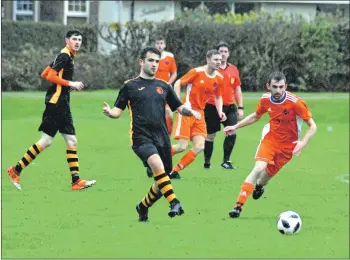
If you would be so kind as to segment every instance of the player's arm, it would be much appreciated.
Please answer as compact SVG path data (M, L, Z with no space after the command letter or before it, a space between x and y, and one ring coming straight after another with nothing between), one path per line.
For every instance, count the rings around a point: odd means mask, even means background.
M242 93L241 86L237 86L235 89L235 98L238 109L238 114L239 118L237 119L241 120L243 117L244 112L243 114L244 107L243 102L243 97Z
M223 101L222 97L224 84L223 81L219 81L218 87L216 88L215 93L215 104L217 112L221 120L221 122L225 121L227 119L225 113L223 111Z
M64 68L69 60L69 55L65 53L60 53L62 54L58 55L54 62L53 61L52 69L49 70L46 79L47 80L58 85L69 87L70 87L77 90L81 90L84 86L82 82L75 82L66 80L58 76L59 72Z
M238 122L236 125L230 126L226 126L224 129L224 133L225 131L226 135L231 135L235 134L236 130L243 127L250 125L258 121L258 120L262 117L255 112L245 117L242 121Z
M123 111L126 107L128 103L129 99L128 97L127 84L124 84L120 90L118 96L116 100L113 108L110 108L109 104L105 102L104 103L103 110L103 114L113 119L115 119L119 118L122 114Z
M314 121L310 112L307 107L306 103L305 103L301 100L299 100L296 105L296 112L298 116L300 116L309 127L303 138L299 141L295 141L296 145L293 151L293 155L299 155L302 150L308 143L311 139L314 134L316 133L317 129L316 123Z
M180 99L181 87L181 81L180 79L176 81L174 85L174 90L178 98Z
M111 109L108 103L104 102L103 111L104 114L109 117L113 119L116 119L120 117L123 111L123 110L117 107L114 107Z
M201 119L201 114L199 112L186 107L183 105L182 105L176 109L181 115L186 116L192 116L196 118L197 120Z
M177 67L175 59L173 57L172 61L171 72L170 80L169 78L168 84L171 85L174 83L177 77Z
M166 101L172 111L176 111L175 110L184 116L192 116L196 118L196 119L200 119L201 118L201 114L198 112L189 108L184 106L176 94L173 88L169 85L168 86L169 90L167 94Z

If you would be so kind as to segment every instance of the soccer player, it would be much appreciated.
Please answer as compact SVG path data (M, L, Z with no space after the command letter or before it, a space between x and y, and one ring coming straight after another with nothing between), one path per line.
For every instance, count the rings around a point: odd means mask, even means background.
M187 86L187 90L185 98L183 100L184 105L198 111L202 116L202 120L195 120L189 117L182 117L182 115L178 115L175 133L175 137L178 141L178 143L172 147L172 153L173 155L184 151L187 147L190 140L191 140L193 145L191 150L186 153L180 160L178 164L174 167L170 175L171 178L181 179L179 172L192 163L198 154L204 149L205 139L207 135L205 119L204 118L204 110L206 102L211 95L215 95L215 104L219 118L223 121L226 121L226 116L222 109L223 103L222 99L223 85L224 87L223 77L218 71L222 59L220 53L216 50L209 50L206 55L206 65L192 69L180 79L176 82L174 87L176 94L180 97L181 86Z
M136 155L141 159L145 166L149 165L152 170L155 182L151 187L145 197L137 204L136 209L139 215L139 221L143 222L148 220L148 210L162 195L167 199L170 204L170 212L167 214L171 217L185 213L178 199L177 199L168 175L172 168L171 144L167 129L165 118L165 104L167 103L172 110L177 110L182 116L193 116L198 119L202 116L197 112L183 106L181 102L176 95L172 87L164 81L155 78L155 74L157 70L161 55L159 51L154 47L146 47L141 51L139 62L141 69L140 75L136 78L125 82L121 89L112 109L104 102L103 113L110 118L119 118L127 105L131 115L131 132L132 148Z
M79 174L79 164L77 150L77 140L73 123L72 115L70 109L70 90L76 90L81 91L84 87L84 83L77 81L72 81L74 70L74 58L82 43L82 34L77 30L72 30L67 32L65 39L66 46L60 52L50 66L46 67L41 76L41 77L53 83L45 95L45 102L46 108L42 117L42 122L38 130L42 132L40 140L33 144L15 166L9 167L7 171L10 178L17 189L21 189L20 180L21 171L30 164L39 154L51 145L56 134L59 130L65 140L67 147L66 156L70 171L72 180L72 190L79 190L91 187L97 181L93 180L89 181L80 179Z
M259 120L262 115L267 112L270 118L269 123L264 127L262 137L255 156L256 163L253 169L243 183L238 197L237 202L232 211L229 212L229 216L233 218L238 218L248 197L253 193L253 199L259 199L264 192L264 187L272 177L276 175L283 166L291 160L293 156L297 156L308 143L317 130L316 125L306 104L302 99L287 91L286 79L283 73L279 72L274 72L269 77L267 85L267 89L271 92L263 95L258 104L255 112L251 114L234 126L228 126L224 128L224 132L228 135L232 135L240 128L254 123ZM306 122L309 127L303 138L300 140L302 120Z
M158 69L155 75L156 78L166 81L169 85L172 85L176 79L177 75L177 67L176 62L174 56L171 52L165 51L166 46L166 42L164 37L158 37L155 43L155 47L158 49L161 54L161 58L159 64ZM166 103L166 122L169 135L170 137L172 133L173 123L173 113L169 106ZM153 174L151 169L148 165L147 168L147 173L148 177L153 177Z
M220 131L221 123L225 126L234 125L237 123L237 114L240 121L243 117L243 101L241 87L241 83L237 67L227 62L230 55L228 44L224 42L220 42L217 46L217 49L222 57L221 64L218 72L222 75L224 80L223 101L223 111L226 115L227 118L224 122L220 122L220 118L217 113L217 110L215 106L215 95L211 95L205 107L205 119L207 127L207 132L208 134L205 142L204 155L204 168L209 169L212 167L210 162L214 146L214 140L216 136L216 132ZM237 169L230 161L230 157L236 141L236 134L232 135L226 136L223 145L223 161L220 166L225 169ZM238 106L238 110L235 104L235 100Z
M166 45L166 43L165 38L159 36L155 43L155 47L158 49L161 54L161 58L159 64L158 70L156 74L155 75L156 78L161 79L165 81L170 85L172 85L176 79L177 75L177 67L176 62L174 56L171 52L165 51ZM172 132L173 122L173 115L172 111L168 105L166 105L166 121L169 134L170 136Z

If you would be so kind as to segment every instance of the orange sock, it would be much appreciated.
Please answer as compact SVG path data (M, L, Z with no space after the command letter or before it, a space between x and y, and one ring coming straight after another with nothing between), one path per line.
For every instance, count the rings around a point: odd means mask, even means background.
M173 119L171 118L166 118L166 122L169 136L172 134L173 123Z
M181 158L179 163L173 168L173 172L174 171L178 172L182 170L186 167L193 162L197 155L192 151L194 150L190 150Z
M254 185L250 183L246 182L244 182L241 186L241 190L237 200L237 203L239 203L243 205L246 201L253 191L254 189Z

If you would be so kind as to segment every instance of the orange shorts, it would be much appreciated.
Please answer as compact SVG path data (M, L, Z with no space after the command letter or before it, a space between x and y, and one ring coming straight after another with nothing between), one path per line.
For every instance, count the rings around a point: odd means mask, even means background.
M294 146L288 145L288 147L278 143L274 142L267 138L261 140L256 152L255 159L257 161L264 161L268 163L268 165L266 169L266 173L271 176L276 175L281 168L292 159Z
M207 133L205 119L204 115L204 111L197 111L200 112L202 116L200 120L198 120L191 116L182 116L182 115L178 113L176 123L174 139L182 139L191 140L193 136L202 136L206 139Z

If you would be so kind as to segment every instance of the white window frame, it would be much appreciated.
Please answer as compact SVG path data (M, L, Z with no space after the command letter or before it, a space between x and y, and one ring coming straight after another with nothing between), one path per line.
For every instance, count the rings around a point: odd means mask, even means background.
M17 15L30 16L32 16L34 21L37 22L38 22L39 12L39 1L33 1L33 10L17 10L17 2L19 1L13 1L13 21L16 21L17 19Z
M80 11L69 11L69 2L70 1L66 0L64 2L64 9L63 24L66 25L67 25L67 18L70 17L82 17L86 18L87 23L89 23L90 15L90 1L86 0L86 9L84 12Z

